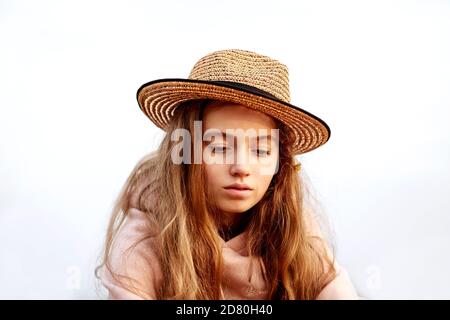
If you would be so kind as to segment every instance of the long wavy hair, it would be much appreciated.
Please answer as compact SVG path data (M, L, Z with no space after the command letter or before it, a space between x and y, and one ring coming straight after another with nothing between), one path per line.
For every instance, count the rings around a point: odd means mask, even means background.
M109 260L113 241L130 208L135 207L145 213L150 223L158 225L158 255L164 279L157 291L157 299L223 299L222 280L222 252L218 229L220 218L215 200L205 189L206 179L204 164L174 164L171 158L171 152L177 142L171 140L171 133L176 129L185 128L194 136L194 120L202 120L204 108L210 100L191 100L179 106L158 149L142 158L129 175L114 205L101 255L101 260L94 273L99 280L98 270L104 266L111 270ZM326 239L307 232L305 213L312 208L312 195L303 176L295 170L296 162L291 148L292 132L280 122L276 120L279 130L279 167L262 199L247 212L246 228L248 228L247 248L250 256L262 258L269 299L315 299L325 286L335 278L334 258L329 257ZM116 276L124 287L129 287ZM137 239L136 244L146 239Z

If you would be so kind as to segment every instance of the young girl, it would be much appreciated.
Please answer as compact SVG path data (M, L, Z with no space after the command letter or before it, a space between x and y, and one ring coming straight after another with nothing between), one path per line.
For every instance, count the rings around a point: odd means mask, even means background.
M112 299L359 299L347 271L338 264L315 218L316 214L308 196L308 190L294 157L317 148L329 140L330 130L326 123L316 116L289 103L288 67L276 60L250 51L232 49L213 52L200 59L194 66L188 79L160 79L145 84L138 89L137 97L140 107L154 124L167 132L157 150L144 157L136 166L127 180L115 205L108 229L102 261L95 271Z

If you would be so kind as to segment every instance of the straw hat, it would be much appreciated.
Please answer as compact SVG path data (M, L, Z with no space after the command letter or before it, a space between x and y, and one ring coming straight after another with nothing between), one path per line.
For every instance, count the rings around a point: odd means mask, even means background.
M231 49L212 52L198 60L192 69L188 78L168 78L153 80L142 85L137 92L137 98L140 108L155 125L164 130L173 117L175 109L183 102L190 100L203 99L223 100L238 103L267 114L286 124L296 134L292 145L294 154L302 154L317 148L327 142L330 136L330 128L323 120L307 111L291 104L290 99L288 68L278 61L266 56L246 50Z

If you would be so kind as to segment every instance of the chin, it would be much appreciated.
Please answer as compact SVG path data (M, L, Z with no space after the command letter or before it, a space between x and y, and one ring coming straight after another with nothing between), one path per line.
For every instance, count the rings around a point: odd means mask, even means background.
M236 214L245 212L246 211L250 208L251 208L251 206L245 205L240 206L238 205L228 205L226 206L221 206L221 210L226 211L224 212L236 213Z

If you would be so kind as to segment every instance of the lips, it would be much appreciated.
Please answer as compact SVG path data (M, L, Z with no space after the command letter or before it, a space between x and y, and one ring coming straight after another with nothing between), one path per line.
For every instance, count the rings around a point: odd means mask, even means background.
M240 184L237 183L224 187L226 189L243 190L251 190L253 189L246 184Z
M230 198L236 200L244 200L250 197L252 188L245 184L233 184L226 187L224 187L226 195Z

